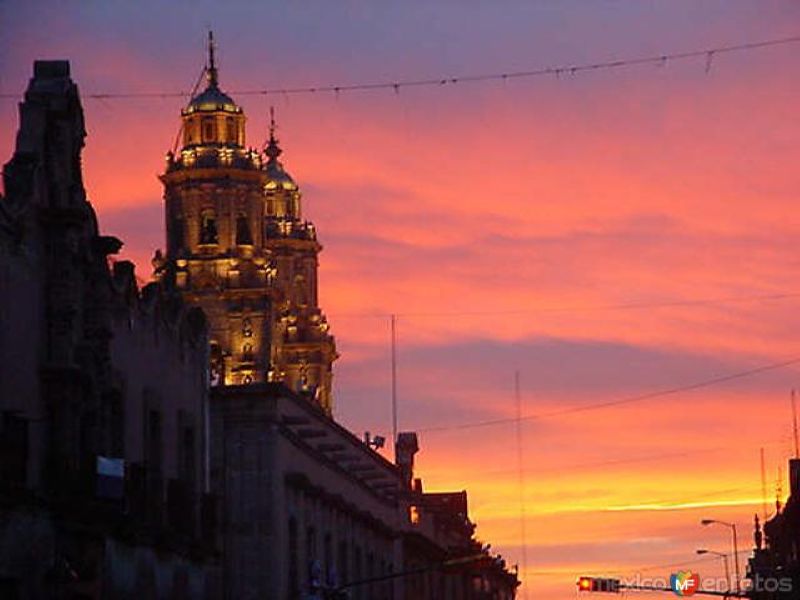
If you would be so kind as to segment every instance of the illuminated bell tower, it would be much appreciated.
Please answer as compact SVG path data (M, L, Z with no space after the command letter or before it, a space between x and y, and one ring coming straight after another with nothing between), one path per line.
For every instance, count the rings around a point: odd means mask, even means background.
M266 379L269 368L271 326L268 317L271 312L269 289L273 274L260 225L264 216L263 189L265 181L262 158L259 152L245 147L245 117L241 108L220 89L214 54L213 38L209 34L209 58L206 70L207 86L182 110L181 147L177 153L168 152L166 170L163 176L167 239L166 256L157 251L154 262L157 277L166 278L181 291L185 300L202 307L210 323L211 379L214 384L245 384Z
M334 340L329 331L329 325L318 304L317 275L319 252L323 247L317 242L315 226L302 218L301 193L297 185L278 159L282 153L275 135L275 116L271 114L270 137L265 152L267 159L266 164L264 245L270 252L277 272L273 286L273 341L271 358L276 377L293 389L311 394L326 411L330 412L332 403L332 365L337 357Z
M301 219L300 190L277 159L281 152L274 134L274 118L265 154L245 147L245 117L241 108L219 87L212 34L209 34L209 53L206 71L207 86L182 110L181 149L168 153L165 173L161 177L164 187L167 239L166 254L157 251L153 261L156 277L176 287L187 302L203 307L210 325L210 368L212 385L239 385L267 381L281 381L331 413L332 364L336 357L335 345L326 320L317 304L317 256L320 249L313 225Z

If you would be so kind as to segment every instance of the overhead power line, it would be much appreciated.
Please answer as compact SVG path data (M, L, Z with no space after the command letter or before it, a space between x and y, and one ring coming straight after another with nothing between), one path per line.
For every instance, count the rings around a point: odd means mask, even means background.
M567 408L543 413L524 416L520 418L514 417L504 418L452 425L417 428L416 431L429 433L443 431L462 430L509 424L519 421L531 421L542 420L572 414L597 410L637 403L653 399L701 389L767 372L782 369L800 363L800 356L781 361L772 363L751 369L712 378L681 386L660 390L622 399L600 402Z
M752 51L763 48L796 43L800 42L800 35L682 52L677 52L614 60L610 60L532 69L456 76L446 76L378 81L291 87L281 86L259 89L249 89L230 91L232 95L245 96L254 95L289 95L331 93L337 95L344 92L389 90L399 93L402 88L436 87L450 86L455 84L515 80L546 76L575 75L579 73L623 68L651 64L664 66L671 61L705 58L704 68L707 73L710 69L714 58L719 55L736 52ZM188 91L144 91L142 92L95 92L83 94L84 98L102 100L106 99L143 98L186 98ZM17 99L22 94L0 93L0 99Z
M348 319L374 318L378 319L403 318L485 317L492 316L507 316L533 314L640 310L658 308L674 308L700 306L710 306L734 303L749 302L775 301L800 298L800 292L787 292L761 295L729 296L710 298L647 301L610 304L559 306L550 306L522 309L503 309L479 311L441 311L419 312L369 313L330 313L329 318Z

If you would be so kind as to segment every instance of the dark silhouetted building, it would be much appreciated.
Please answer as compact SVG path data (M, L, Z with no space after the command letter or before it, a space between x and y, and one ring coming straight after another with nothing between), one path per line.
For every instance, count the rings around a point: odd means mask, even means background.
M748 577L754 590L750 596L756 600L787 600L800 598L800 459L795 458L789 461L790 496L783 508L778 503L776 514L763 524L763 531L756 515L755 519L755 550L749 562Z
M66 62L38 62L23 104L16 152L4 170L5 196L0 201L0 469L0 598L225 598L230 600L331 598L335 592L356 600L504 600L515 597L518 577L475 538L465 492L425 493L414 473L414 457L420 448L415 433L399 434L394 464L332 418L331 376L336 349L317 298L317 256L320 248L313 225L302 218L299 187L283 168L273 121L264 151L246 149L243 110L220 89L211 45L206 86L182 112L182 147L168 156L164 175L168 249L153 258L157 281L139 289L131 262L113 260L122 242L99 233L95 212L85 197L80 159L85 133L79 96Z
M185 307L179 297L152 283L139 291L131 262L112 262L122 242L99 233L95 210L87 200L82 181L81 156L85 135L82 107L66 61L38 61L20 110L20 126L14 155L4 168L5 197L0 198L0 507L0 598L218 598L220 568L214 552L213 507L208 493L207 452L207 325L201 310Z

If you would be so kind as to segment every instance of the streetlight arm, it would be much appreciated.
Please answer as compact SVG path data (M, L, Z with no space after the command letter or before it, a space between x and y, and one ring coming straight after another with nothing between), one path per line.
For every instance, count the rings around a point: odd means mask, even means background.
M739 564L737 531L735 523L726 522L713 519L704 519L700 521L704 527L713 524L719 524L728 527L732 530L734 557L735 575L736 579L735 583L736 592L741 593L741 580Z

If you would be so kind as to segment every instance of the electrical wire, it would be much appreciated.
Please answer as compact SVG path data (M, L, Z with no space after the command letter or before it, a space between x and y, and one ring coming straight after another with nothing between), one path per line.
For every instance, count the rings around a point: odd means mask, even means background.
M567 415L598 410L637 403L653 399L701 389L767 372L782 369L800 363L800 356L750 369L708 379L685 385L660 390L622 399L600 402L579 406L574 406L559 410L524 416L518 420L524 421L537 421ZM458 430L463 430L516 423L517 417L504 418L452 425L438 426L414 429L415 431L429 433Z
M389 81L378 81L342 84L330 84L294 87L280 87L232 91L231 94L241 96L295 95L302 94L332 93L336 95L347 92L390 90L398 94L402 88L435 87L451 86L455 84L498 81L503 82L510 80L547 76L575 75L579 73L623 68L650 64L665 65L669 62L704 57L706 74L710 69L713 58L722 54L748 51L800 42L800 35L683 52L677 52L615 60L611 60L524 70L456 76L445 76ZM84 98L94 99L173 98L182 98L187 95L187 91L149 91L147 92L98 92L83 94ZM0 93L0 99L19 99L20 94Z

